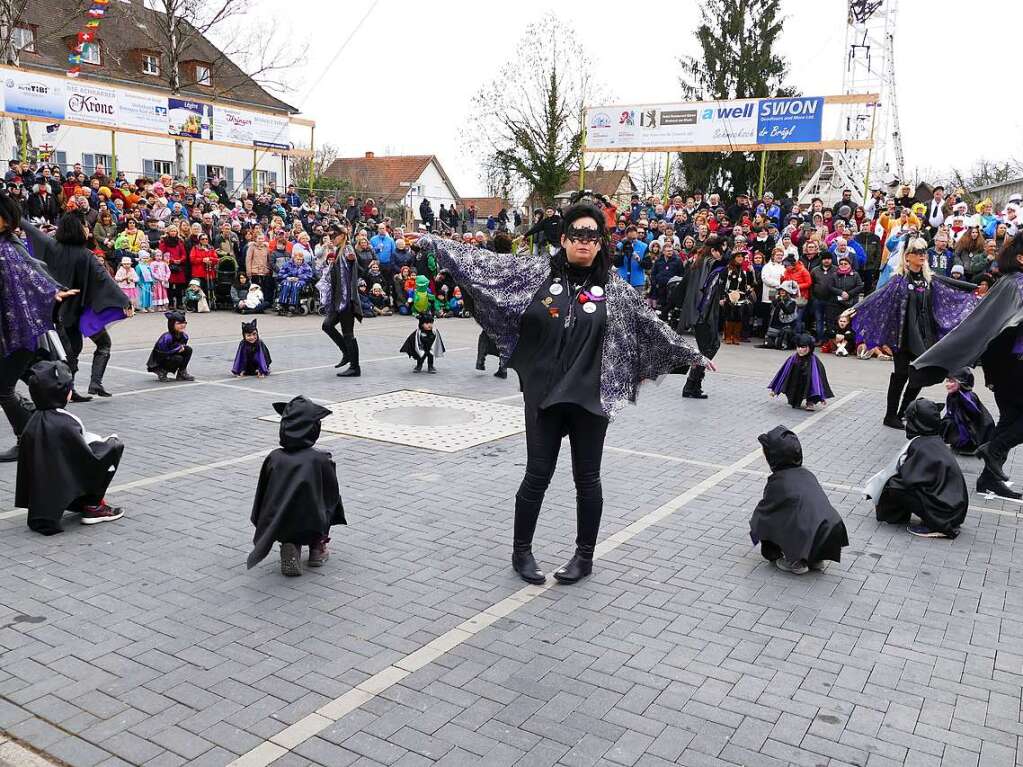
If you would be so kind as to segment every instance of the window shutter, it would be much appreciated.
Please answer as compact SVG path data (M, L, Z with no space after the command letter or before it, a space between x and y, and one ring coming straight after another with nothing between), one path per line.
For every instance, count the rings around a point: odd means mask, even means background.
M90 153L83 153L82 158L83 171L87 176L92 174L95 170L96 165L95 160L95 155Z
M242 185L246 190L255 191L252 186L253 182L251 169L245 169L243 172L243 176Z
M153 179L156 177L155 164L153 160L147 160L143 159L143 174L146 178Z
M228 194L233 196L235 192L234 179L234 169L231 167L224 167L224 178L227 183Z
M268 173L268 184L276 188L277 178L277 174L274 170Z
M56 162L60 167L62 171L66 173L68 170L67 159L67 155L66 151L55 151L51 158L51 162Z
M203 164L197 164L195 167L195 186L200 189L202 185L206 180L207 176L207 166Z

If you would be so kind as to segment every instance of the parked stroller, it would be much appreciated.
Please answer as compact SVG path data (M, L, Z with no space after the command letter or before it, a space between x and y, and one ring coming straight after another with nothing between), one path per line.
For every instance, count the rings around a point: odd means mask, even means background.
M225 255L220 258L217 267L217 275L210 302L218 309L228 309L233 308L231 297L231 289L237 277L239 269L237 261L233 256Z

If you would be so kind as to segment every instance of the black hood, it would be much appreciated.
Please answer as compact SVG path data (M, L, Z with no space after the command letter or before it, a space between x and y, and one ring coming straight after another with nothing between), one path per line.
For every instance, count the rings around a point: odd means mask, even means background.
M910 404L905 413L905 428L907 437L912 438L919 436L928 436L940 434L942 430L942 405L921 397Z
M965 391L971 391L974 387L975 381L972 369L965 367L953 372L949 377L959 383L960 390Z
M785 426L779 425L767 433L759 435L758 440L762 446L765 457L772 471L801 466L803 458L801 444L796 434Z
M38 410L51 410L65 407L68 402L68 396L73 386L73 377L67 365L63 362L42 361L35 364L31 369L31 376L28 383L32 400Z
M179 322L187 322L185 314L179 311L169 311L164 314L168 324L168 332L173 334L175 331L174 325Z
M331 411L300 395L286 403L282 402L273 403L273 409L282 416L280 424L280 445L287 450L295 450L312 447L316 443L321 431L321 420L330 415Z

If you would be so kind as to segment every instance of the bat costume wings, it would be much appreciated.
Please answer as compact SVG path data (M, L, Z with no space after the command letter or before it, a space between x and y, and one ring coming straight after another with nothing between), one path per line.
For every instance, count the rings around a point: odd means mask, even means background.
M252 551L247 560L247 568L252 568L266 557L276 542L310 545L323 540L332 525L347 524L340 495L335 464L330 453L314 448L321 431L321 420L330 414L329 410L299 395L287 403L274 403L273 407L281 415L280 430L280 448L272 451L265 460L261 469L252 510L251 521L255 528Z
M272 361L269 349L258 335L257 320L248 323L242 322L242 340L239 344L231 371L235 376L248 375L269 375ZM250 342L244 337L253 332L257 337L255 342Z

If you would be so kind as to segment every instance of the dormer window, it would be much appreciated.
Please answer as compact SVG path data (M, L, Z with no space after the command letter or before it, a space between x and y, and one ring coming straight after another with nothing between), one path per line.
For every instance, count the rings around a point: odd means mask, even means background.
M22 26L18 26L13 28L11 35L11 46L16 50L20 52L35 52L35 45L34 28Z
M160 76L160 58L158 55L147 53L143 53L141 57L142 70L145 75Z
M212 86L212 72L211 68L208 64L198 63L195 66L195 80L198 85L207 86Z
M102 64L100 46L98 42L90 42L88 43L83 43L81 53L81 60L83 64L98 65Z

